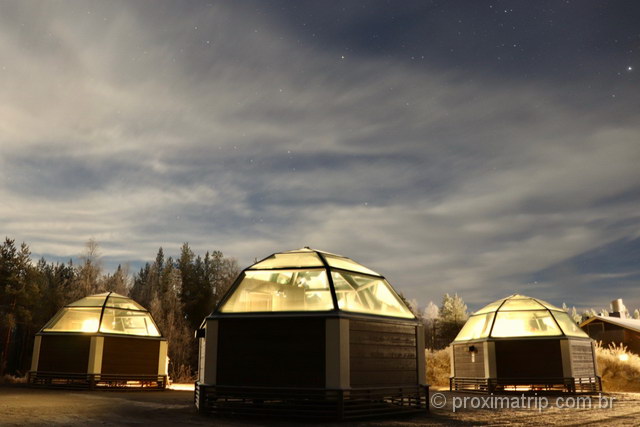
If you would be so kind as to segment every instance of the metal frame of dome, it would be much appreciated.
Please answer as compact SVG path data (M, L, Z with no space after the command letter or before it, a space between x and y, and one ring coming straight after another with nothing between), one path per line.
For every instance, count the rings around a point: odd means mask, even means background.
M451 345L451 366L450 389L488 392L499 391L549 390L571 392L600 392L602 388L596 365L594 343L570 318L564 310L537 298L515 294L489 304L473 313ZM496 334L496 324L501 332Z
M563 336L581 338L588 338L588 335L583 331L572 321L564 310L545 301L539 299L518 294L514 294L489 304L478 310L471 315L463 328L453 341L453 343L486 338L510 338L525 337L529 338L540 337L558 337ZM497 323L505 323L506 329L509 329L506 323L510 321L509 319L498 319L500 313L539 313L544 312L549 313L548 318L553 319L553 325L546 325L550 328L557 327L558 333L541 333L535 331L525 334L520 334L514 331L510 332L512 334L493 335ZM493 314L490 319L490 326L487 331L486 327L481 329L487 334L474 335L467 338L465 332L469 331L474 324L473 319L478 318L483 315L487 316ZM514 302L527 301L529 305L510 307Z
M357 313L363 315L408 319L415 319L414 315L390 284L386 280L384 276L344 256L305 247L300 249L275 253L255 263L244 269L213 311L212 315L240 315L272 313L284 313L297 314L310 313L314 315L319 312L334 312ZM242 284L247 275L262 272L275 272L277 271L323 271L326 276L326 290L330 292L331 298L331 306L318 309L259 310L231 311L225 312L225 308ZM337 294L343 292L336 289L335 277L333 273L364 278L368 278L377 283L383 291L388 291L393 300L388 302L395 303L395 307L385 313L383 309L368 309L359 307L354 304L349 308L347 299L341 304ZM306 256L306 262L290 263L277 262L279 257L286 259L299 255ZM315 264L307 256L316 257Z
M167 341L161 334L149 311L132 299L113 292L91 295L66 305L55 314L36 335L34 345L31 369L28 375L28 383L32 386L97 389L102 388L136 388L153 390L165 389L167 381ZM108 316L112 317L112 329L107 328L105 323ZM55 328L62 323L63 327Z
M40 329L39 333L76 333L80 332L104 334L131 335L141 337L163 337L150 312L132 299L114 292L106 292L104 293L91 295L66 305L60 310ZM122 331L107 330L103 330L106 309L128 312L146 313L147 316L142 317L145 321L145 333L139 333ZM64 315L68 312L79 311L82 309L98 309L99 307L100 311L95 328L82 327L79 329L56 329L54 326L64 319ZM86 300L101 300L102 304L91 304ZM113 302L114 299L119 299L124 301ZM150 326L146 323L147 320L151 322Z
M423 327L382 275L346 257L306 247L301 249L275 253L244 269L211 314L205 318L196 336L199 340L199 366L195 394L195 402L199 412L219 414L249 414L259 410L263 415L321 418L353 418L367 416L369 409L377 414L405 412L428 411L428 387L425 380L424 339ZM405 311L384 310L384 304L378 306L372 298L367 308L347 304L358 284L372 287L371 292L381 292L386 302L395 304ZM354 290L348 289L342 281L346 276L360 280L351 284ZM264 296L249 304L251 291ZM240 296L243 289L247 289L245 301Z

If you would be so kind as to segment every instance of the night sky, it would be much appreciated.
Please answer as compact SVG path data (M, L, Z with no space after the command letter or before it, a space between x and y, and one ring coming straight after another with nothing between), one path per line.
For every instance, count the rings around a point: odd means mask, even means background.
M634 1L423 1L415 2L245 1L241 2L89 1L1 1L0 6L0 234L28 243L34 256L57 262L78 257L89 237L99 241L107 269L128 261L134 269L154 257L159 245L173 256L185 241L197 252L218 249L236 258L243 267L274 252L309 246L349 256L386 276L395 287L424 306L430 299L438 303L445 292L460 294L472 309L515 292L579 307L606 307L612 298L622 297L630 308L640 307L640 2Z

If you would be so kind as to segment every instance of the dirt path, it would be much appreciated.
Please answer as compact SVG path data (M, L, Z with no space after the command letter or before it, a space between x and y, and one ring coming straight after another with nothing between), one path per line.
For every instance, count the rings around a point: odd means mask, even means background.
M27 426L62 425L69 426L93 424L98 425L191 425L242 426L265 425L298 426L301 422L268 422L252 419L224 419L202 416L196 413L192 401L194 392L169 390L164 392L92 392L30 389L23 386L0 386L0 426ZM405 426L478 425L544 426L555 425L640 425L640 394L618 393L607 396L613 399L613 408L600 408L598 399L591 400L591 407L585 407L585 401L581 401L582 409L573 408L571 403L549 397L546 409L513 409L505 408L505 401L482 401L482 396L478 395L441 392L447 404L441 409L432 408L431 414L363 422L348 424L362 426ZM315 426L330 425L334 426L347 424L326 424L314 423ZM503 409L490 409L486 406L499 406ZM484 405L484 409L474 408ZM540 401L538 406L546 402Z

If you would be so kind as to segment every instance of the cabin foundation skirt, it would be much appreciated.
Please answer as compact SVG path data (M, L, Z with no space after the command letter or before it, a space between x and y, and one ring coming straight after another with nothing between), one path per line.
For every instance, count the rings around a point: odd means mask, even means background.
M197 382L195 386L195 403L200 413L207 413L221 415L246 415L319 419L351 419L371 417L391 414L425 412L429 412L428 385L417 385L339 390L300 388L253 387L210 385L201 384Z
M597 393L602 391L601 377L573 378L574 377L564 378L468 378L452 377L450 380L450 391L457 391L500 392L509 391L557 391L573 393Z
M167 383L167 375L124 375L102 374L66 373L38 372L32 371L28 373L28 385L34 387L79 389L104 390L165 390Z

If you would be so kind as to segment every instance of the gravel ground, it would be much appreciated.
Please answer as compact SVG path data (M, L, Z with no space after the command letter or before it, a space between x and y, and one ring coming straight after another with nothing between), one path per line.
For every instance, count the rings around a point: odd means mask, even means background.
M216 418L197 414L193 405L193 392L170 390L162 392L129 392L125 391L99 392L33 389L19 385L15 386L0 386L0 426L62 425L69 426L93 424L98 425L189 425L244 426L263 425L298 426L301 422L287 421L266 422L254 419ZM606 402L614 407L600 408L605 402L597 397L578 402L557 396L542 397L538 400L522 400L521 395L497 396L493 399L489 396L434 391L432 395L433 404L439 405L446 400L445 406L439 409L433 407L430 414L391 418L347 424L362 426L382 426L507 425L547 426L552 425L640 425L640 394L626 393L606 394ZM343 426L348 423L311 423L316 426ZM498 397L506 397L510 401L497 401ZM529 403L531 408L521 408ZM583 408L576 408L578 404Z

